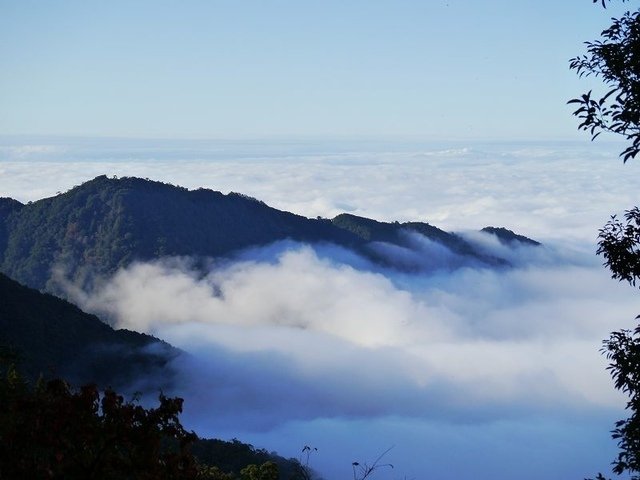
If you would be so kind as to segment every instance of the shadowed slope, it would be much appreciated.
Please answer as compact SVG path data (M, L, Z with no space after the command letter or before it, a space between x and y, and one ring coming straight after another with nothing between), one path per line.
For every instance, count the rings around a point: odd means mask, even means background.
M20 284L0 273L0 344L12 348L18 356L20 368L28 378L35 379L41 374L48 376L62 376L78 383L96 382L100 385L124 386L145 376L152 383L161 371L166 381L170 377L167 365L180 351L151 336L127 330L115 330L101 321L98 317L86 313L70 303L48 294L44 294ZM161 385L148 385L155 389Z

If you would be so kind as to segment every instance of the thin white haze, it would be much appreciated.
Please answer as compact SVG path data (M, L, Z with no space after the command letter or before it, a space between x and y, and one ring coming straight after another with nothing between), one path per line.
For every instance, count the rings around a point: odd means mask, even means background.
M458 479L581 479L607 469L616 451L608 433L614 421L623 416L624 397L614 391L598 348L611 330L632 326L639 308L633 288L613 282L593 252L597 230L611 214L634 205L633 166L619 166L615 148L567 145L488 145L427 148L417 144L394 151L388 144L367 150L321 145L253 145L239 151L228 145L160 145L153 148L135 144L66 145L47 143L19 145L6 141L0 152L3 195L27 201L65 189L99 174L144 176L186 186L247 193L277 207L308 215L332 216L344 210L384 220L423 220L444 228L460 230L483 251L509 259L514 268L491 269L465 262L439 245L414 237L411 249L398 250L384 243L372 246L397 264L420 266L413 273L377 266L339 247L282 243L240 252L233 259L213 260L205 272L187 257L131 264L88 293L69 288L78 303L123 327L151 333L188 352L174 363L181 377L174 393L186 397L184 423L203 435L240 439L294 457L305 444L319 448L309 462L329 480L349 477L352 461L369 461L394 444L385 459L396 467L379 471L375 478ZM504 226L546 242L544 247L510 248L475 230L487 225Z

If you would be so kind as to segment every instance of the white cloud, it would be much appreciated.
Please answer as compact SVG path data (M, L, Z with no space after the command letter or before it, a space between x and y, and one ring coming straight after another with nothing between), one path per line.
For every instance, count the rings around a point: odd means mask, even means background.
M500 471L504 478L581 478L609 465L614 445L607 440L611 422L622 415L623 399L613 390L598 348L610 330L632 326L638 309L634 290L610 280L593 253L595 234L611 213L632 206L637 195L631 165L621 166L615 149L556 145L480 145L457 148L417 146L395 149L354 147L259 145L241 147L226 144L168 143L145 145L109 141L97 145L70 145L63 154L49 153L45 162L36 150L19 159L0 149L0 195L33 201L102 174L147 177L186 186L246 193L276 207L311 216L329 217L345 211L385 220L424 220L442 228L472 230L488 225L503 226L546 242L545 249L507 248L490 237L467 231L464 235L487 252L508 258L516 268L494 270L477 268L423 239L415 239L413 250L399 250L385 244L373 246L391 258L426 267L421 273L404 273L376 266L348 251L325 246L305 247L286 242L239 255L234 262L213 261L211 270L202 273L186 258L130 265L87 296L77 295L85 307L115 318L120 325L154 333L191 353L177 360L183 382L176 393L187 397L185 420L202 434L235 436L286 453L292 442L303 444L320 437L327 455L319 464L338 479L336 461L348 461L346 450L367 458L394 443L405 443L396 455L411 477L487 478ZM543 468L530 467L532 456Z
M535 433L539 441L546 431L548 442L568 441L557 425L583 422L592 438L604 419L621 415L622 396L613 390L598 345L608 332L633 320L637 307L627 287L612 282L596 262L549 248L545 255L531 255L522 266L509 269L463 268L408 274L377 267L339 248L324 246L313 248L286 242L241 253L235 261L213 262L209 271L199 271L189 259L177 258L134 264L124 269L83 300L85 308L112 316L119 326L152 333L189 352L174 363L179 373L175 393L186 398L185 423L200 432L265 440L270 449L278 445L277 434L292 428L311 437L319 435L317 423L322 418L339 431L339 425L366 420L371 425L387 425L387 436L399 434L390 419L412 423L412 435L433 440L435 424L442 435L454 435L464 423L476 437L486 428L495 429L490 444L498 447L514 429L503 424L516 421L525 431L532 422L547 422L546 430ZM331 472L333 460L345 454L334 449L354 449L353 444L344 439L336 441L329 459L319 460L317 466ZM400 455L406 469L427 468L422 459L409 460ZM379 449L380 437L363 441L371 449ZM610 450L598 449L597 457L608 463ZM460 448L460 439L449 438L450 448ZM412 440L402 439L412 449ZM525 455L515 447L514 455Z
M299 246L282 252L277 249L247 253L261 261L245 259L215 267L204 276L183 258L133 265L121 271L83 303L86 308L116 318L118 326L152 333L186 350L204 352L208 347L225 350L236 356L270 353L287 361L292 375L307 386L347 375L364 381L359 387L379 397L385 389L383 379L393 376L418 398L426 399L433 384L451 408L453 392L465 392L465 397L507 408L510 403L523 403L534 409L554 404L584 408L619 405L619 397L612 392L596 346L616 326L634 316L634 307L623 287L610 281L599 267L566 264L495 270L467 268L431 275L360 270L331 260L326 246L319 254L309 247ZM412 401L409 407L391 402L387 407L398 413L416 412ZM608 315L594 315L607 309Z
M65 152L64 148L57 145L46 145L38 144L30 145L5 146L0 146L0 155L15 159L22 159L46 156L56 154L61 154Z
M634 165L622 165L617 155L619 145L601 144L480 144L450 149L428 144L355 144L249 143L107 140L70 140L59 147L62 151L43 160L36 155L21 160L0 152L1 196L12 196L22 201L33 200L65 190L101 174L146 177L192 188L205 187L225 192L236 191L258 198L275 207L312 217L318 216L331 217L344 211L388 221L427 221L447 230L478 229L488 225L505 227L536 238L592 242L598 229L612 213L631 207L635 201L636 187L630 173ZM4 139L4 150L25 148L21 144Z

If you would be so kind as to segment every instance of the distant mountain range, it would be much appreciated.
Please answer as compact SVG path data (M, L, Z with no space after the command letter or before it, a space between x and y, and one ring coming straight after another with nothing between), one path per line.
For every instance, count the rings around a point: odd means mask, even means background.
M507 260L484 254L461 236L441 230L427 223L387 223L343 213L332 219L311 219L273 208L260 201L238 193L225 194L207 189L190 190L164 183L137 178L111 178L100 176L62 194L26 204L7 198L0 198L0 271L30 287L60 293L52 274L57 268L70 280L82 286L90 285L94 278L111 274L136 260L147 260L170 256L219 257L250 247L259 246L286 239L309 243L328 242L352 249L376 262L387 264L393 263L380 245L403 249L415 249L416 237L442 246L460 257L487 266L508 266ZM502 228L488 227L485 231L496 236L501 242L533 245L537 242Z

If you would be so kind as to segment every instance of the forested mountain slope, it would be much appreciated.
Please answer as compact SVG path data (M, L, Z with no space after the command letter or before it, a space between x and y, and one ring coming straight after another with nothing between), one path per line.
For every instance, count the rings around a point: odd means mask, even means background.
M248 247L259 246L286 239L309 243L327 242L353 249L375 261L389 264L389 259L380 254L380 249L368 248L372 243L396 245L402 248L415 248L409 232L441 245L457 255L489 266L508 265L506 261L480 252L461 236L446 232L426 223L387 223L347 214L340 215L332 219L311 219L273 208L255 199L236 193L225 194L207 189L191 190L159 182L136 178L109 178L101 176L61 194L24 205L12 199L0 198L0 271L28 286L61 294L52 278L57 271L80 286L88 286L94 278L108 275L136 260L147 260L168 256L215 257L225 256ZM501 238L507 238L501 229L489 231ZM524 237L514 235L510 238L521 242Z
M498 266L508 265L507 260L484 254L476 250L473 245L459 235L445 231L424 222L407 222L403 223L395 222L384 222L348 214L341 214L332 219L333 224L352 233L367 242L380 242L400 246L412 247L411 237L406 234L411 233L418 234L431 241L442 245L457 255L468 257L487 265Z
M240 194L231 193L227 195L214 191L201 189L192 191L163 183L135 178L113 179L101 176L65 193L15 208L0 208L0 246L5 245L1 258L1 270L14 279L36 288L44 289L54 266L62 267L73 280L81 281L92 275L109 274L134 260L145 260L170 255L208 256L217 257L239 249L287 238L308 242L331 241L347 244L357 240L351 235L336 228L328 222L313 220L269 207L263 203Z
M34 380L41 374L46 377L61 376L77 384L96 383L102 386L124 386L144 379L151 390L156 390L163 385L153 383L159 378L170 380L170 370L168 364L180 351L151 336L127 330L115 330L93 315L88 314L66 301L24 286L0 273L0 345L8 347L17 355L18 367L29 379Z

